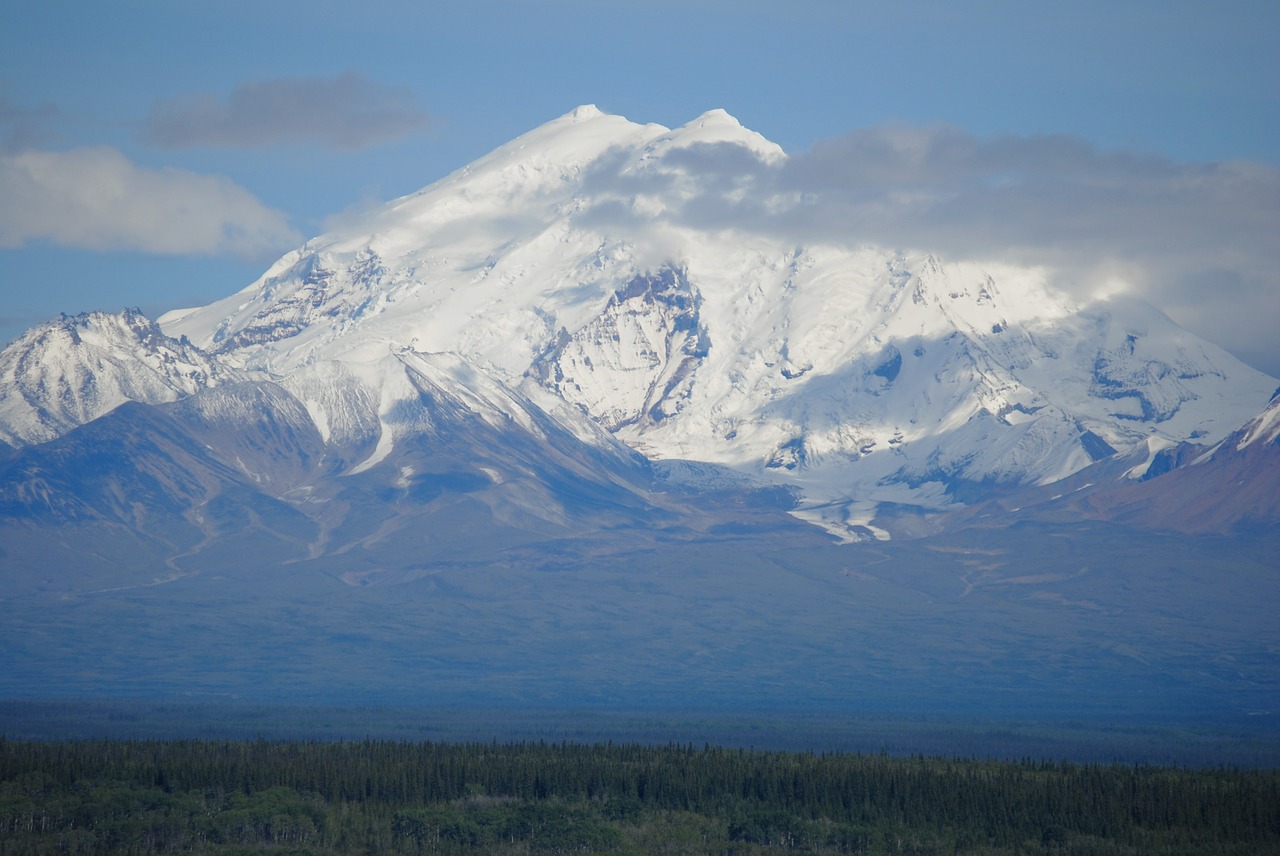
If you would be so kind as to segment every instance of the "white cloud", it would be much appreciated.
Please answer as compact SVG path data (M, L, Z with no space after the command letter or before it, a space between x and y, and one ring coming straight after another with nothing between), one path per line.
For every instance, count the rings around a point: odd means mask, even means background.
M377 143L396 139L426 127L430 118L409 90L376 83L355 71L347 71L335 78L293 78L248 82L237 85L224 101L212 93L198 93L158 103L144 124L142 134L143 141L166 148L203 146L224 147L257 147L289 142L306 142L342 150L359 150Z
M59 152L29 151L0 159L0 247L16 247L33 240L47 240L66 247L106 250L135 250L163 254L231 254L251 259L268 258L301 240L282 213L265 206L249 192L228 179L171 168L153 169L137 166L115 149L102 147Z
M867 243L940 253L948 257L1012 261L1055 268L1058 285L1085 298L1115 286L1116 271L1123 271L1126 285L1182 324L1274 375L1280 375L1280 340L1274 330L1280 302L1280 169L1257 163L1185 164L1154 156L1101 151L1081 139L1065 136L977 138L957 128L892 125L862 130L818 144L777 164L764 163L725 143L670 150L660 167L623 173L624 162L605 160L588 180L591 191L612 200L596 213L611 220L639 216L622 201L680 186L667 200L684 200L665 214L692 226L749 230L802 242Z

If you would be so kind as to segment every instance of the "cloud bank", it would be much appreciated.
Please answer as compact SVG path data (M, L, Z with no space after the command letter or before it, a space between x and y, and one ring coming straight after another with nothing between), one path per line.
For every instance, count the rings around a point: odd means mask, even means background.
M409 90L380 84L351 69L334 78L291 78L243 83L235 87L225 100L210 92L184 96L156 104L143 126L142 141L165 148L209 147L258 147L297 142L350 151L393 140L425 128L430 118Z
M253 260L268 259L301 240L282 213L264 206L255 196L228 179L171 168L153 169L137 166L115 149L103 147L60 152L28 151L0 159L0 247L16 247L33 240L47 240L66 247L101 250L133 250L163 254L231 254Z
M745 230L804 243L873 244L976 260L1000 260L1052 268L1058 286L1084 299L1116 289L1138 294L1185 326L1280 377L1280 339L1275 330L1280 303L1280 170L1254 162L1185 164L1154 156L1101 151L1076 137L1060 136L978 138L956 128L890 125L853 132L771 165L733 144L702 144L672 149L642 169L628 169L624 158L602 160L587 179L587 196L609 200L593 213L604 224L620 225L650 209L634 200L662 195L665 217L696 228Z

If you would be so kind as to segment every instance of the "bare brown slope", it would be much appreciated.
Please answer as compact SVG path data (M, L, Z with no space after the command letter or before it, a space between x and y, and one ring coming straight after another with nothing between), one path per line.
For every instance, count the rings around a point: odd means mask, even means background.
M1187 533L1227 533L1243 528L1280 526L1280 443L1255 443L1239 451L1229 442L1208 460L1172 471L1149 481L1125 484L1109 489L1103 488L1085 493L1079 502L1080 511L1088 516L1157 529L1172 529Z

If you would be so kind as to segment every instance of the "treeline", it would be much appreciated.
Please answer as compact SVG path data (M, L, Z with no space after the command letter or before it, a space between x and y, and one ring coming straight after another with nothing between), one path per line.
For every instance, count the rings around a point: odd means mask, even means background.
M604 853L1091 853L1280 854L1280 770L1205 770L1032 762L1017 763L841 754L820 755L684 746L366 742L322 743L176 741L26 743L0 739L0 853Z

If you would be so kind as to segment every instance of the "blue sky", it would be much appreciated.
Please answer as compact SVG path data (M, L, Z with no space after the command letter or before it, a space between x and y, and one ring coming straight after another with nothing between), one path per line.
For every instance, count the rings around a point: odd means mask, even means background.
M640 122L676 126L719 106L818 170L955 189L1018 173L1025 193L992 216L997 236L1002 216L1023 261L1043 252L1069 276L1090 277L1084 259L1104 257L1168 314L1275 376L1280 373L1280 180L1280 4L1265 2L887 3L741 0L372 2L65 2L8 2L0 13L0 341L54 314L137 305L149 313L211 301L249 284L273 260L346 210L411 192L524 132L585 102ZM929 151L923 160L864 163L871 147L905 142ZM935 225L914 237L940 240L949 254L964 253L964 235ZM951 195L982 209L984 201L958 192Z

